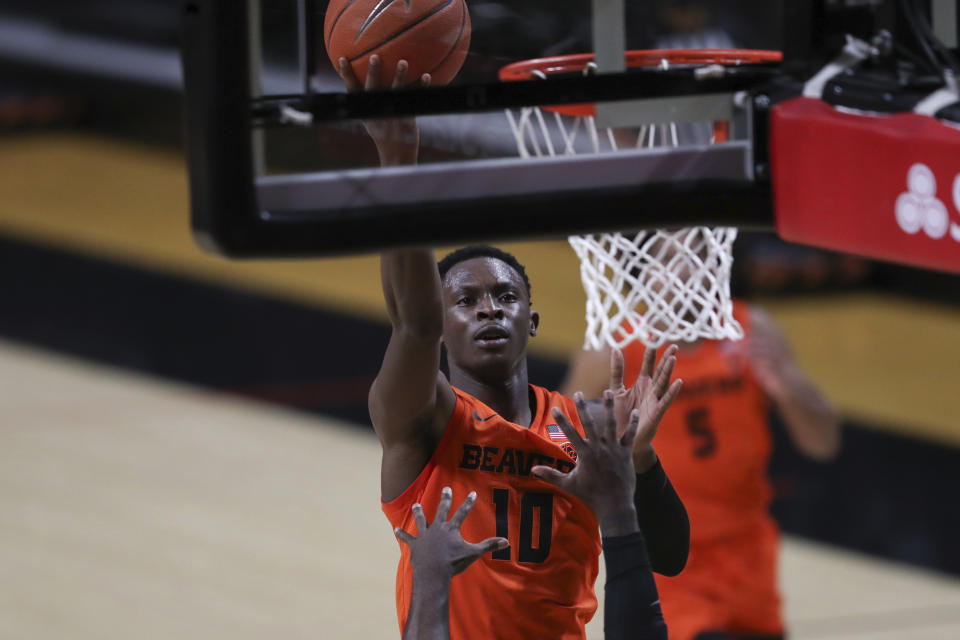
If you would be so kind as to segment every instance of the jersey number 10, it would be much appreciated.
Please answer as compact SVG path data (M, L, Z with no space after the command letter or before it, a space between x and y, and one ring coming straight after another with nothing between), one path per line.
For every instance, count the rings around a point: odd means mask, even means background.
M552 533L553 493L527 492L522 495L520 510L520 521L517 560L521 562L540 563L546 560L550 552ZM509 519L510 489L493 489L493 499L496 510L496 536L509 539ZM493 559L510 560L513 546L512 542L510 547L493 552ZM539 516L538 536L534 547L534 521L537 511Z

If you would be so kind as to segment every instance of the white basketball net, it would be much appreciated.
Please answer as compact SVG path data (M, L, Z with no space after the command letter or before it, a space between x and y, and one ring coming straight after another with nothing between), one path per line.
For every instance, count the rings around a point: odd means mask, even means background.
M734 228L717 228L697 227L678 231L652 231L633 234L611 233L570 237L569 241L581 261L581 278L587 295L585 348L599 349L606 345L621 348L635 339L655 347L671 341L694 341L700 338L723 339L739 339L743 335L741 326L733 319L729 283L732 260L731 250L738 231Z
M729 287L732 264L732 247L738 229L697 227L675 231L643 231L636 233L608 233L569 237L569 242L581 260L581 278L587 296L585 349L599 349L607 345L620 349L636 339L653 348L675 341L693 342L699 339L741 339L744 331L732 314L733 307ZM676 123L643 126L624 143L624 131L598 127L593 116L573 117L545 111L536 106L506 112L521 157L535 157L610 152L625 148L678 146L678 128ZM547 78L542 72L534 70L534 77ZM589 65L585 73L594 71Z

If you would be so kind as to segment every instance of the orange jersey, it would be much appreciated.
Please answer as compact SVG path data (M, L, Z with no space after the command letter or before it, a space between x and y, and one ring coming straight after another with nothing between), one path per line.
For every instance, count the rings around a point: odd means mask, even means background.
M420 501L429 520L434 515L443 486L452 487L454 510L472 490L477 492L477 502L461 527L462 536L472 543L497 535L508 538L511 547L482 557L452 581L450 596L450 628L452 640L525 638L584 639L584 627L598 607L594 589L601 547L597 519L584 502L529 474L531 466L546 465L568 472L575 466L572 448L550 415L551 407L560 407L579 431L583 432L573 400L531 384L536 397L536 412L529 429L505 420L478 399L454 388L457 398L455 409L433 456L414 482L396 499L381 505L391 524L414 534L416 530L410 507ZM397 606L401 632L405 626L410 603L412 578L408 547L402 544L397 577Z
M685 381L681 392L661 421L653 444L689 514L691 530L691 550L686 570L675 578L656 577L671 638L692 637L693 633L681 633L686 621L696 619L700 612L694 611L697 598L721 609L739 609L739 605L727 601L739 593L745 609L743 615L724 618L706 614L715 622L699 631L723 628L777 633L781 628L776 573L777 526L769 514L772 492L767 472L773 444L768 422L769 401L751 372L745 341L703 341L679 352L674 377ZM634 341L625 350L625 380L634 381L642 363L643 345ZM749 306L736 301L733 316L742 324L748 340L750 333Z

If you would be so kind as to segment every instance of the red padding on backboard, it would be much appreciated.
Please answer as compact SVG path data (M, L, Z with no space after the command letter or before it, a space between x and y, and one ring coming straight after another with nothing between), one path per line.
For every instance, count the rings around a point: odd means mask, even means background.
M843 113L818 99L796 98L776 105L771 113L770 136L772 175L777 232L784 240L830 248L870 257L960 273L960 130L927 116L912 113L878 116Z

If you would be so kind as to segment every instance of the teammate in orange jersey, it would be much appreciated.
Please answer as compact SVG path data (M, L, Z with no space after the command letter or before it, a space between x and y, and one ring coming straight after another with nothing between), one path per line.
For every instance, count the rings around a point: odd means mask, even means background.
M584 439L567 417L557 407L552 411L559 428L576 450L578 463L572 471L563 474L550 466L534 466L531 473L586 502L599 522L607 572L604 604L605 612L604 633L606 640L667 640L667 629L664 622L643 536L639 529L635 503L635 473L633 448L639 428L640 412L632 411L625 432L621 435L615 418L613 392L606 390L603 398L605 419L601 424L594 423L581 393L575 396L577 407L583 416ZM420 504L414 504L411 510L416 524L416 536L398 527L394 533L409 549L413 571L413 595L403 635L404 640L449 640L449 599L451 580L484 554L495 549L505 549L509 542L504 538L490 538L474 545L461 538L460 529L477 498L476 491L471 493L448 521L453 495L451 487L443 487L434 522L429 525Z
M841 421L823 396L799 369L785 340L768 315L737 300L733 312L746 334L743 341L700 341L682 345L676 372L686 382L671 410L664 417L657 435L657 453L673 477L678 493L688 509L691 525L691 549L688 565L679 577L657 579L665 617L673 640L782 637L784 631L777 582L778 529L769 514L771 490L766 473L771 451L768 411L770 403L783 417L794 445L811 459L828 460L838 452ZM582 352L575 357L565 388L597 392L602 386L611 355L605 350ZM638 369L645 347L637 340L624 349L627 378Z
M526 356L527 341L538 332L539 314L531 308L529 281L522 266L509 254L490 247L471 247L449 255L438 264L429 250L392 251L381 255L381 276L387 309L393 328L382 366L369 394L370 416L382 444L381 489L384 512L394 527L412 530L411 507L419 502L429 513L436 509L442 487L449 486L457 495L477 490L478 497L470 521L464 523L463 534L468 541L504 536L511 546L479 559L450 588L451 638L528 638L579 639L597 607L593 587L597 575L600 541L597 519L585 502L530 474L536 464L567 472L575 467L575 451L550 414L558 407L581 428L572 399L528 383ZM631 389L619 383L614 403L622 431L633 408L641 412L635 448L637 522L646 538L653 570L672 575L682 570L690 543L687 517L650 444L663 413L679 392L680 381L669 384L675 361L675 347L666 353L656 368L650 358ZM383 164L413 164L417 159L415 120L366 122ZM402 630L409 607L412 583L408 548L403 546L397 580L397 608ZM343 60L340 70L349 90L362 89ZM376 89L378 57L372 56L366 89ZM401 61L395 73L394 87L403 86L407 66ZM440 370L441 344L448 351L449 377Z

